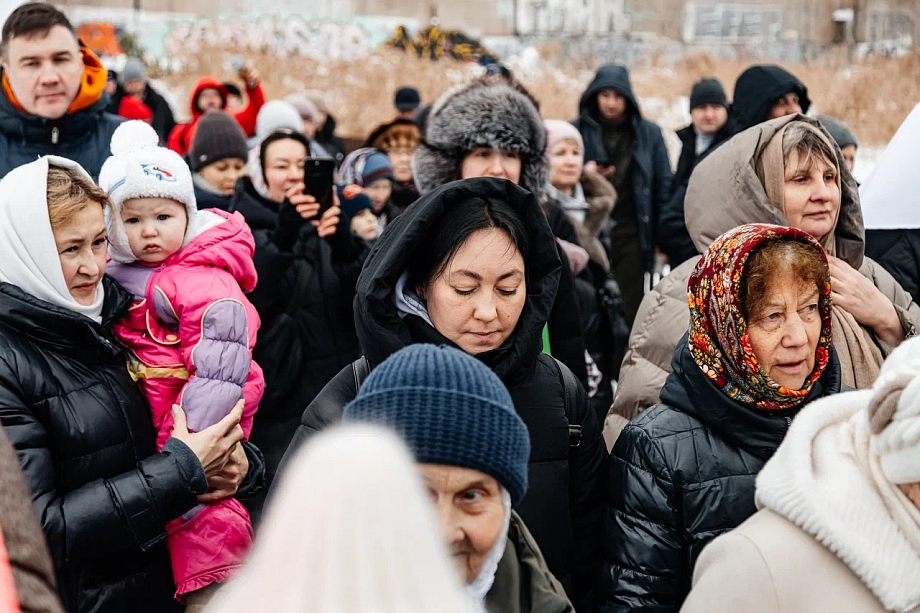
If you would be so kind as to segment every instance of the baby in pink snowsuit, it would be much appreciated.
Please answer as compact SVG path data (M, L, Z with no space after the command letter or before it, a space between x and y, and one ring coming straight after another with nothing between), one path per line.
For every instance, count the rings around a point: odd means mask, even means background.
M133 121L122 124L112 135L112 155L103 166L99 182L113 204L107 215L110 263L106 271L136 296L127 315L113 328L117 338L133 354L128 368L147 398L157 432L157 444L160 449L173 432L172 405L183 407L190 431L201 431L223 419L241 398L246 402L240 425L247 440L264 387L262 371L251 358L260 322L257 312L244 295L255 287L257 277L253 261L254 237L241 215L213 209L197 212L190 169L178 154L157 146L158 136L146 123ZM177 598L229 579L241 567L251 546L253 533L248 511L232 497L213 504L201 505L166 526Z

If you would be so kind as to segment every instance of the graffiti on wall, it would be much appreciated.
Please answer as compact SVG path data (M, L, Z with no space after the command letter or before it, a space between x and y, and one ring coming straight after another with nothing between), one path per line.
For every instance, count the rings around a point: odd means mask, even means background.
M297 55L318 60L355 60L367 56L371 48L371 36L366 29L355 23L339 23L326 20L306 20L296 15L288 18L266 17L254 21L237 19L184 21L175 23L167 34L164 44L167 55L171 57L187 57L203 48L226 47L242 52L269 49L282 56Z

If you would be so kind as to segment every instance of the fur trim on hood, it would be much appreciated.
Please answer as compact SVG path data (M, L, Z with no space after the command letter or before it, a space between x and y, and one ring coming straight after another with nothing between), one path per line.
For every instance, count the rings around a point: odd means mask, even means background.
M442 95L432 108L425 137L413 159L413 176L422 195L459 178L462 159L479 147L513 150L520 155L522 163L520 186L534 194L538 201L542 201L548 174L548 162L544 154L546 137L542 119L533 104L525 95L506 85L487 85L479 80L453 89Z

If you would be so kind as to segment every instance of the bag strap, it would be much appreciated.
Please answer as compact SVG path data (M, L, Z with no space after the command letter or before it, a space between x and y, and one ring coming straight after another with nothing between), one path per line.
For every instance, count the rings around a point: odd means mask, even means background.
M292 297L286 310L287 315L292 318L296 317L301 310L307 294L309 282L314 271L314 266L304 259L298 259L294 265L299 267L298 273L294 281L295 285Z
M563 384L564 392L564 409L566 418L569 424L568 428L569 432L569 447L572 449L579 447L582 441L583 435L583 427L573 415L578 405L577 396L578 387L581 385L575 376L567 366L557 359L553 357L552 359L556 366Z
M370 370L369 363L366 356L362 356L354 361L352 365L355 382L355 388L356 392L360 391L364 381L368 375Z

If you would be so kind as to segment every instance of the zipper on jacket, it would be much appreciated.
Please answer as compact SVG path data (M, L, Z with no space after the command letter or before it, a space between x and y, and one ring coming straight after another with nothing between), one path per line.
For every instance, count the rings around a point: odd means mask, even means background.
M55 126L55 127L52 128L51 135L51 143L55 145L57 145L59 141L59 128Z

